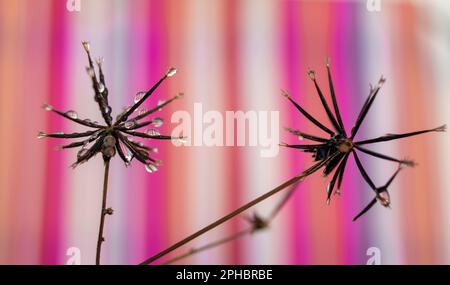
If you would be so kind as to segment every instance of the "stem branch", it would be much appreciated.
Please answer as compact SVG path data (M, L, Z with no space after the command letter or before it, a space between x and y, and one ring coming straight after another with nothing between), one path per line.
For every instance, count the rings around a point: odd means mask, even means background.
M109 159L105 161L104 177L103 188L102 209L101 207L100 223L99 230L97 243L96 258L96 265L100 265L101 248L102 244L104 241L103 233L105 217L107 213L106 210L107 193L108 187L108 182L109 170L110 160Z

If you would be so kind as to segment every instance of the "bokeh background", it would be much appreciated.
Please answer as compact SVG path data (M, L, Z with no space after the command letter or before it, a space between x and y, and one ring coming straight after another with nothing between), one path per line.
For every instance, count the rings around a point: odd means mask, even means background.
M177 125L170 123L170 115L177 110L192 112L194 102L202 102L204 110L266 110L280 111L280 127L290 126L320 135L280 94L280 89L286 89L312 113L326 123L326 118L306 72L309 67L315 69L323 90L327 90L325 58L330 56L335 85L346 127L350 128L369 90L369 83L376 83L383 73L387 81L359 133L360 138L434 127L450 122L450 1L381 1L381 11L367 9L367 1L168 0L160 1L81 0L81 12L68 12L65 0L44 1L0 0L0 264L65 264L69 258L67 248L78 247L81 251L81 263L94 263L103 170L100 156L74 170L69 167L76 157L76 151L57 151L53 148L62 141L36 139L38 131L79 131L77 126L40 108L44 102L63 110L75 109L82 118L100 119L85 68L87 61L80 41L90 39L93 55L105 57L104 66L112 104L115 112L132 103L135 92L148 88L171 66L177 67L178 73L156 92L149 106L182 90L186 95L158 114L166 119L163 131L168 132ZM391 188L392 210L377 206L356 223L351 219L373 196L351 161L346 173L342 196L333 198L331 205L325 205L326 180L318 174L304 181L269 229L224 246L181 261L194 264L365 264L368 259L367 249L378 247L382 264L441 264L450 262L450 175L450 137L445 133L438 133L372 147L393 156L414 158L419 166L402 172ZM311 165L311 157L291 149L280 149L279 156L261 159L258 147L176 147L169 143L156 143L163 165L158 173L148 174L138 162L126 169L117 157L112 164L108 204L115 209L114 215L107 218L102 260L107 264L135 264L281 183ZM187 245L172 256L243 229L247 224L241 216ZM364 156L363 162L378 185L384 182L396 168L395 164ZM254 208L265 216L283 195L278 195ZM293 143L296 139L282 131L280 140Z

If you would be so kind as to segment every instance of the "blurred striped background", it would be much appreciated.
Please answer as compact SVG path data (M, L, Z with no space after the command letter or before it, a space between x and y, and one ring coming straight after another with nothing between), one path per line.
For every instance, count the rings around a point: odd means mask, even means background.
M79 131L77 126L41 109L42 102L63 110L75 109L84 118L101 120L85 70L87 61L80 41L90 39L93 55L105 57L106 77L114 112L131 103L136 92L149 87L171 66L176 66L179 72L158 90L149 105L183 90L185 96L160 113L167 121L162 128L167 134L175 125L170 123L170 115L177 110L192 112L194 102L202 102L204 110L279 110L281 127L288 126L319 134L280 94L280 88L286 89L313 114L327 121L306 71L309 67L316 70L318 78L326 91L325 57L329 56L345 125L350 128L369 90L368 83L375 83L383 73L387 81L362 127L359 137L369 138L392 132L403 132L433 127L450 122L450 1L381 1L381 11L367 9L367 1L209 0L124 1L116 0L81 1L81 12L68 12L65 0L44 1L0 0L0 264L66 264L68 247L79 247L83 264L94 263L103 170L100 156L74 170L68 167L76 157L76 151L55 151L56 140L36 140L37 131ZM392 210L377 206L358 222L351 222L352 218L373 196L351 161L346 173L342 197L333 199L330 207L325 204L326 179L316 175L306 180L269 230L182 261L197 264L365 264L369 257L365 252L371 247L380 248L382 264L430 264L450 262L449 176L446 171L450 166L449 135L429 134L407 140L381 144L373 148L393 156L414 158L420 165L402 172L391 188ZM107 218L102 260L107 264L135 264L297 174L311 164L311 158L294 150L281 148L278 157L261 159L258 147L175 147L169 143L156 143L163 165L157 174L149 174L137 163L126 169L117 157L113 162L108 204L115 209L114 215ZM239 217L186 246L179 253L234 232L245 226L245 220ZM397 165L364 156L363 161L378 185L384 183ZM282 196L278 195L255 208L260 214L265 215ZM282 131L281 141L295 142L295 138Z

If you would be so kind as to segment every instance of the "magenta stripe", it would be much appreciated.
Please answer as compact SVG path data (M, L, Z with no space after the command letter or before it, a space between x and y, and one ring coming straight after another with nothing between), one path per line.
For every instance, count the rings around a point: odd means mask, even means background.
M54 142L48 142L47 145L46 155L48 158L46 166L48 175L46 181L44 214L44 220L42 242L42 264L55 264L63 262L63 258L65 253L61 251L62 226L61 222L64 217L62 212L63 190L65 184L63 176L64 170L68 166L63 164L64 158L64 154L55 152ZM64 94L67 94L66 89L66 64L67 60L66 49L66 13L62 13L65 3L56 0L53 4L51 32L50 62L49 81L49 103L60 108L64 108L68 99ZM59 117L52 114L47 114L53 116L48 121L47 130L52 131L63 130L65 126L65 121Z

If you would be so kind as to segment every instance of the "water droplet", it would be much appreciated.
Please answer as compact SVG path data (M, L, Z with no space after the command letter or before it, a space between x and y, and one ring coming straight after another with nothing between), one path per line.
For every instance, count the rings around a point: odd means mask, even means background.
M46 137L47 137L47 133L42 131L41 130L38 134L37 138L40 139Z
M104 111L104 112L109 114L109 112L110 114L112 110L110 106L106 105L106 107L105 105L103 109Z
M161 118L154 118L152 121L152 125L156 127L159 127L163 125L163 119Z
M52 111L53 109L53 108L51 105L47 104L43 104L42 108L47 111Z
M154 165L149 163L149 164L146 165L145 168L147 171L147 172L152 173L157 171L159 169Z
M93 68L89 67L86 67L86 71L87 73L90 77L94 77L95 76L95 72Z
M65 113L68 117L69 117L73 119L77 119L78 117L78 115L76 111L70 110Z
M138 115L140 116L145 115L145 113L148 111L145 109L141 109L138 111Z
M298 136L298 140L302 141L303 139L304 141L304 137L300 135Z
M390 203L390 196L388 191L381 191L383 192L379 192L377 196L377 201L378 199L379 203L385 207L389 207Z
M148 149L150 152L154 153L158 153L158 148L152 147Z
M168 101L164 100L159 100L157 104L158 108L159 106L158 110L161 111L162 109L162 105L163 105Z
M144 147L144 143L143 142L139 142L138 144L140 147Z
M152 136L159 136L160 134L160 132L158 130L154 129L148 129L146 132L147 135Z
M128 164L130 163L133 157L133 155L130 151L126 151L128 152L125 154L126 161L127 159Z
M84 119L83 121L86 123L90 124L91 123L93 122L89 119Z
M176 74L177 70L176 69L172 67L172 68L169 69L167 73L166 72L167 77L170 77Z
M58 131L54 133L57 135L64 135L65 134L64 131Z
M130 120L132 121L127 121L124 123L124 127L127 129L130 129L136 126L137 122L134 120Z
M135 140L131 137L130 136L126 137L129 142L133 142Z
M146 92L139 92L135 95L134 99L134 103L137 103L142 100L143 97L145 96Z
M116 140L114 136L110 135L109 135L105 137L103 141L103 146L106 147L112 147L116 144Z
M98 91L101 93L103 93L105 91L105 87L104 84L100 83L99 83L98 87Z

